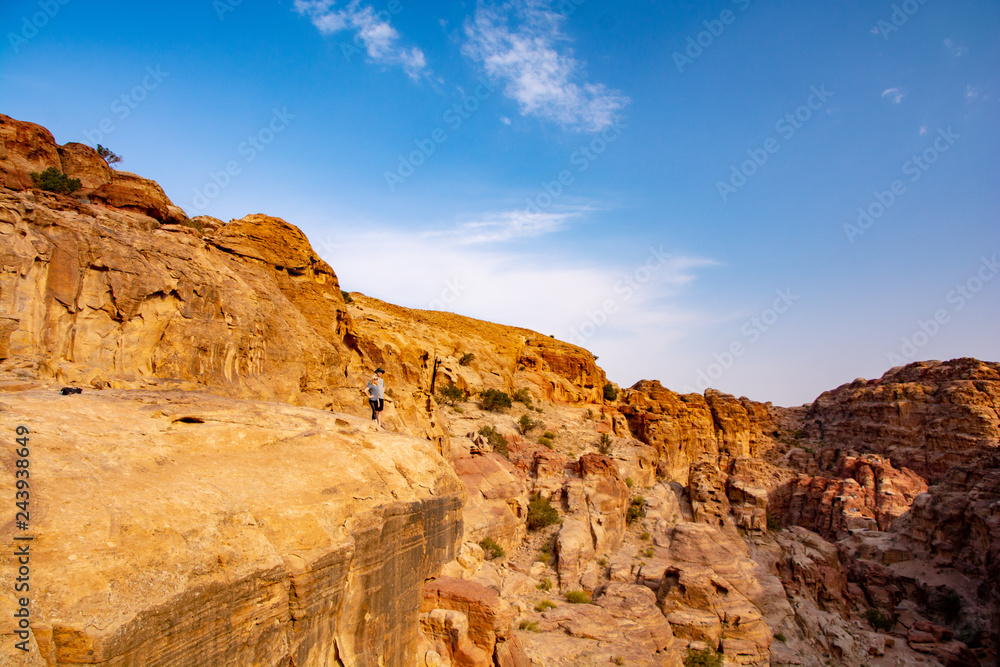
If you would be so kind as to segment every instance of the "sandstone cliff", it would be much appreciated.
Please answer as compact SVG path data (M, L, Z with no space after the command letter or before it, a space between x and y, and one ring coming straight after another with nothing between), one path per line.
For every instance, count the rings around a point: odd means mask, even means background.
M346 299L335 274L293 224L259 213L226 223L204 216L189 220L152 181L111 169L90 147L57 143L43 127L0 116L0 429L31 428L33 545L32 650L18 665L416 665L420 667L527 667L531 665L680 665L693 650L720 655L727 665L990 664L1000 643L1000 501L998 448L1000 364L965 359L918 363L824 393L810 407L786 409L717 392L682 395L646 380L604 401L605 375L587 350L526 330L440 312L401 308L355 292ZM387 434L369 423L361 386L379 364L388 371ZM72 197L33 190L29 173L52 166L82 181ZM0 640L12 644L11 553L0 556ZM510 409L487 410L478 394L489 388L520 396ZM85 390L82 396L58 396L63 383ZM4 449L0 462L15 471L14 454ZM18 528L11 521L0 528L9 539ZM0 492L13 497L9 473Z

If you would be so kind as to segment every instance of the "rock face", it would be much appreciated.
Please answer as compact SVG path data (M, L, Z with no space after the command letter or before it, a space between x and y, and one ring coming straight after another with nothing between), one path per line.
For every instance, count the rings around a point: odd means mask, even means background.
M399 365L398 376L403 383L439 388L452 384L473 393L492 388L512 395L517 389L528 388L535 400L600 403L606 378L602 370L596 366L593 355L582 348L524 329L491 323L445 312L403 308L353 292L349 310L354 320L361 350L376 363L395 360Z
M833 443L840 448L879 454L889 458L896 469L906 467L929 479L941 478L952 467L965 464L980 454L998 448L1000 441L1000 364L967 359L957 359L947 362L919 362L891 370L877 380L858 380L822 394L809 408L803 427L807 435L823 443Z
M713 461L725 472L738 457L759 456L772 444L771 434L776 426L765 405L709 390L703 396L696 394L681 395L662 387L659 382L643 380L624 393L620 410L625 416L632 433L641 441L657 448L660 455L660 473L669 480L687 484L691 464L705 458Z
M909 510L915 499L928 488L925 480L909 469L897 470L886 460L878 455L867 454L859 457L843 456L827 476L800 475L772 494L771 511L785 523L805 527L829 539L838 540L848 536L852 530L889 530L895 520Z
M367 421L289 405L246 402L190 392L105 391L64 397L53 391L4 394L0 426L8 434L20 424L30 429L32 624L36 652L50 664L270 665L405 664L415 654L422 584L455 556L464 491L431 442L375 432ZM16 560L8 548L0 558L0 586L12 591ZM10 598L2 598L4 646L13 645ZM3 492L13 497L13 475L4 475ZM13 468L13 453L4 453L6 467ZM9 541L15 526L3 528Z

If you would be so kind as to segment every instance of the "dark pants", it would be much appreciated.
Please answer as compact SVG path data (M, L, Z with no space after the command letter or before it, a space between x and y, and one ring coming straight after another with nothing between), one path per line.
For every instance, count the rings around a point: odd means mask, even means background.
M372 420L375 420L379 412L383 411L384 405L384 399L369 399L369 403L372 410Z

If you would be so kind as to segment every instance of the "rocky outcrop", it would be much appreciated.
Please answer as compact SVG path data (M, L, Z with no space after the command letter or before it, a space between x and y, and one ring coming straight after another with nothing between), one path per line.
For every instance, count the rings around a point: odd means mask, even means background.
M775 491L772 496L771 511L782 523L805 527L829 539L843 539L853 530L889 530L895 520L909 510L915 499L928 488L924 479L909 469L896 470L886 459L877 455L868 454L859 457L843 456L825 476L800 475Z
M356 324L359 345L366 355L377 363L398 362L397 379L405 384L439 388L452 384L475 395L486 389L495 389L512 395L517 389L528 389L534 400L566 402L601 403L605 376L595 362L592 354L582 348L524 329L491 323L446 312L405 308L386 303L353 291L349 309Z
M559 531L556 542L560 586L567 590L580 585L592 591L598 583L596 559L599 554L608 554L620 546L625 532L625 515L629 502L628 490L611 459L598 454L585 454L575 463L576 474L568 479L563 489L564 504L568 515Z
M196 392L105 391L65 397L52 390L3 394L0 427L9 434L20 424L29 430L31 513L30 542L32 640L47 664L275 665L408 664L414 659L423 583L454 557L461 530L462 487L431 442L378 432L365 420L276 403L245 402ZM12 549L0 554L0 586L11 592L18 569ZM8 649L13 643L11 599L3 596L0 632ZM13 450L4 449L3 467L15 470ZM13 475L4 476L5 493L13 497ZM2 528L8 544L16 529L11 521Z
M506 552L512 552L524 539L526 531L525 520L528 502L528 493L522 474L499 454L474 454L466 450L452 456L453 465L456 473L466 489L468 499L463 510L466 540L478 543L487 537L492 539Z
M929 480L940 478L951 468L968 463L979 455L998 448L1000 439L1000 364L968 359L956 359L948 362L919 362L891 370L877 380L858 380L822 394L812 405L806 415L803 428L807 436L826 444L860 453L875 453L889 458L896 469L908 467Z
M632 433L641 441L658 448L660 474L669 480L687 484L691 465L703 459L713 460L724 473L738 457L758 457L772 445L772 435L777 427L766 405L730 396L710 389L704 395L692 394L683 395L664 388L659 382L642 380L624 393L619 410L626 418Z

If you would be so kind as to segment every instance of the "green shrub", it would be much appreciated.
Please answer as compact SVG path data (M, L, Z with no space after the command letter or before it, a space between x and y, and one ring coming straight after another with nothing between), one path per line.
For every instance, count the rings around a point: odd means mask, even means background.
M548 526L560 523L560 517L558 511L551 504L549 499L542 496L536 492L530 497L527 518L527 526L529 530L539 530Z
M545 431L542 437L549 438L547 439L553 440L557 438L556 434L550 431Z
M485 537L478 545L483 549L487 560L493 560L502 558L506 555L504 549L490 537Z
M629 502L628 509L625 514L625 523L629 524L638 519L640 519L646 516L646 507L645 509L646 500L641 496L637 496Z
M526 388L522 388L515 391L513 395L512 400L523 404L530 409L533 409L531 392Z
M643 556L648 557L646 558L651 558L655 555L655 551L653 547L649 547L647 548L641 552Z
M781 528L780 524L777 518L768 512L766 522L767 520L767 530L773 532L778 532Z
M122 162L123 158L104 146L97 144L95 151L106 161L109 166Z
M506 408L510 408L512 403L509 395L504 392L492 388L486 390L480 394L483 409L494 412L499 412Z
M40 174L37 172L31 172L30 176L35 186L40 189L61 194L69 194L81 188L81 180L69 178L69 176L55 167L49 167Z
M646 541L650 540L651 536L649 532L643 532L640 537L641 540Z
M552 439L544 436L543 436L538 439L538 443L550 449L553 449L553 443Z
M869 608L865 613L865 618L874 629L888 632L893 627L893 622L879 610L875 608Z
M566 593L565 597L567 601L573 604L591 604L591 598L589 594L581 590L576 591L570 591Z
M787 639L786 637L783 633L779 632L774 634L774 638L779 641L783 643L787 643Z
M617 400L618 391L612 383L609 382L604 385L603 390L603 396L605 400L609 401L613 401Z
M603 557L598 560L598 564L602 567L607 567L608 563L607 557Z
M552 581L548 578L544 578L543 581L536 585L536 589L544 591L549 591L552 589L553 585ZM548 555L551 557L551 554Z
M630 489L634 486L634 482L631 477L626 477L625 482L626 486Z
M486 438L494 451L509 459L509 450L507 442L503 435L498 432L493 426L484 426L479 429L478 433Z
M462 414L465 412L463 408L457 406L453 406L452 408L455 413Z
M523 435L527 434L531 430L539 426L540 423L532 419L526 414L521 416L518 422L518 430Z
M612 440L607 433L602 433L599 439L598 444L598 449L602 455L608 455L611 450Z
M954 625L961 615L963 605L961 596L957 592L950 588L946 587L938 587L931 595L927 603L928 610L935 616L944 621L945 625Z
M545 599L536 604L534 608L536 612L541 613L550 609L554 609L558 606L550 600Z
M519 629L534 632L539 632L539 623L535 621L522 620L519 625Z
M684 667L722 667L723 664L722 657L718 652L710 648L699 650L688 649L687 653L683 661Z
M353 298L349 292L342 290L341 289L342 295L342 297L345 303L353 303Z
M639 519L645 517L646 513L644 507L645 502L643 496L637 496L631 499L630 504L627 510L626 519L628 525Z
M451 405L464 401L468 398L468 394L461 388L454 384L449 384L438 389L439 400L443 403Z
M204 224L200 222L190 219L185 219L180 221L180 225L194 229L202 233L204 229Z
M475 358L474 354L470 353L464 353L460 359L459 364L463 366L469 366Z

